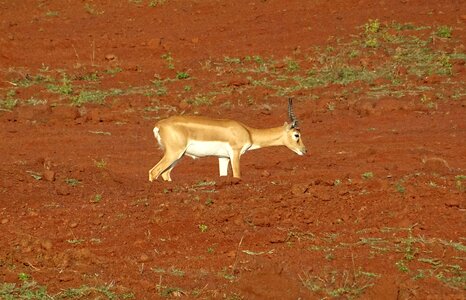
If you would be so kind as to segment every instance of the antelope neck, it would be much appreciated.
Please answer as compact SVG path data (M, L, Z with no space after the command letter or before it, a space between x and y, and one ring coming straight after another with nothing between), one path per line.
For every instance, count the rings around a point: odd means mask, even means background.
M281 125L280 127L270 128L265 129L249 128L252 144L251 149L263 148L264 147L283 145L282 139L283 137L283 128Z

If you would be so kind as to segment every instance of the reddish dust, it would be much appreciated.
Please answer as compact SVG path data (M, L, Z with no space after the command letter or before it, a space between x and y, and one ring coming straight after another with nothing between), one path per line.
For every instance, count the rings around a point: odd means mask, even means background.
M466 12L460 1L117 1L0 1L0 86L4 107L0 113L0 165L0 282L21 284L17 274L26 273L54 294L71 287L106 286L119 295L143 299L177 296L206 299L310 299L326 297L359 297L369 299L464 299L465 283L466 100L464 87L454 90L465 78L464 47ZM300 61L300 69L313 62L306 54L319 47L330 54L365 30L363 25L377 18L383 27L395 23L428 27L448 26L454 35L446 40L434 37L434 47L463 55L451 61L453 73L419 78L405 75L410 91L398 99L393 93L371 102L359 100L358 93L374 92L387 81L377 81L368 85L335 83L299 91L275 90L251 70L242 73L237 63L272 59L286 61L274 69L256 72L287 72L287 59ZM300 120L302 135L310 154L301 157L282 147L262 149L246 153L241 159L242 180L238 182L218 177L218 162L213 158L194 160L185 157L172 173L173 182L148 182L148 171L162 156L151 130L158 119L177 114L193 114L236 119L254 127L275 127L287 121L286 104L289 95L295 96L295 113ZM83 90L106 92L103 103L78 103L88 96ZM371 61L356 61L369 67L384 62L385 56ZM407 72L400 66L398 74Z

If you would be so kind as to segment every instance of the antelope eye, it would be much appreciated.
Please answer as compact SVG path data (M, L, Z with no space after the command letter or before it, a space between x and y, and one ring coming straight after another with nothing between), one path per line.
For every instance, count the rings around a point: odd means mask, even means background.
M297 140L300 136L299 133L295 133L294 136Z

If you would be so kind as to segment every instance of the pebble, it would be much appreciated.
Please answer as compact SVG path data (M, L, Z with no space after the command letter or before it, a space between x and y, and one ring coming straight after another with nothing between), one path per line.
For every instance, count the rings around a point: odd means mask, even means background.
M50 251L53 246L52 242L49 240L45 240L41 242L41 246L43 249L48 251L49 249Z
M463 205L462 204L460 198L456 197L450 197L444 201L444 204L448 207L456 207L458 208ZM466 202L466 201L462 201L465 202Z
M150 257L149 256L145 254L141 254L139 258L139 262L146 262L150 261Z
M1 220L1 224L5 224L9 222L9 219L5 218Z
M51 170L46 170L43 172L43 176L45 180L50 182L55 181L55 172Z
M106 56L105 54L105 59L109 61L112 61L117 59L116 55L112 54L107 54Z
M74 222L70 223L69 227L71 228L75 228L79 225L78 224L77 222Z

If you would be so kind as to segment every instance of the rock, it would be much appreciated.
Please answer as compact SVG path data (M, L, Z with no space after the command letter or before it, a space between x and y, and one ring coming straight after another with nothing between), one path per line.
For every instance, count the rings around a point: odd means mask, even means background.
M64 196L68 195L70 194L70 190L69 190L68 186L63 185L59 185L55 187L55 191L57 195Z
M309 185L307 184L294 184L291 188L291 192L294 196L298 196L303 194L307 192L309 188Z
M466 198L464 198L460 195L452 195L444 201L444 204L448 207L465 208L466 206Z
M76 228L79 224L77 222L73 222L71 223L70 223L69 227L72 228Z
M105 58L107 61L112 61L117 60L117 56L114 54L107 54L106 53Z
M245 85L247 85L251 82L246 78L243 77L245 76L237 76L233 78L228 82L228 86L233 86L237 87Z
M5 218L0 221L1 224L5 224L9 222L9 219Z
M271 223L270 222L270 218L264 213L259 213L259 214L252 217L251 222L254 225L260 227L269 227Z
M46 170L43 172L43 176L45 180L51 182L55 181L55 172L51 170Z
M147 262L151 260L149 256L145 254L141 254L138 260L138 262L143 263L143 262Z
M265 170L261 172L261 177L269 177L271 174L269 171Z
M236 256L236 251L234 250L230 250L232 251L228 251L226 254L227 257L231 258L235 258Z
M68 282L73 280L74 279L72 275L68 274L65 274L63 273L58 276L58 280L61 282Z
M51 241L49 240L45 240L41 242L41 246L43 249L48 251L52 249L53 245Z

